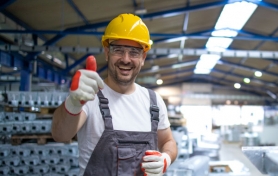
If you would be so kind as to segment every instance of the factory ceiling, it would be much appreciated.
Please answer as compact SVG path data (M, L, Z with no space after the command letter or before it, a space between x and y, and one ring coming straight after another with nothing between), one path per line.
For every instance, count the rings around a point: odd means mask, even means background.
M182 83L211 83L218 86L229 87L234 89L235 83L241 84L239 91L250 93L259 96L268 96L277 102L278 90L278 22L278 0L176 0L172 1L166 0L108 0L104 1L88 0L30 0L26 1L18 0L2 0L0 4L0 22L1 82L8 81L7 77L11 76L13 81L18 81L22 65L33 65L33 73L39 77L43 77L40 72L41 68L68 79L76 70L84 67L86 57L92 54L97 58L98 71L102 78L106 76L107 65L105 61L101 44L101 37L109 21L120 13L137 13L148 26L153 44L137 82L144 86L152 88L160 87L156 83L157 78L163 80L163 85L174 85ZM218 22L224 9L240 3L244 3L253 8L249 18L239 27L229 27L234 22L226 20L226 24L219 27ZM214 63L207 73L197 73L198 64L200 60L211 60L208 64ZM222 45L215 49L209 48L209 40L222 39ZM244 15L240 15L240 10L232 10L231 16L235 16L235 22L242 21ZM11 64L7 64L1 59L10 56L15 58ZM15 67L17 62L21 62L21 66ZM213 58L205 57L212 54ZM223 31L230 32L228 36ZM229 44L224 46L227 39Z

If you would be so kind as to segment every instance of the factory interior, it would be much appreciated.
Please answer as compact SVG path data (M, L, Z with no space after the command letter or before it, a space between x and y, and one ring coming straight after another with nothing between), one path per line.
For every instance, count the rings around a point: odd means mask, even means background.
M0 0L0 7L0 175L8 176L79 176L79 160L78 137L74 136L70 141L63 143L54 141L51 131L52 118L56 108L64 102L68 96L72 77L80 69L84 69L87 57L93 55L97 63L97 72L103 80L107 75L108 67L101 40L106 27L111 20L120 14L129 13L139 16L147 26L152 43L144 63L135 81L139 85L153 90L161 96L166 106L171 130L178 149L177 158L168 168L163 176L278 176L278 170L278 80L278 0L109 0L104 1L90 0Z

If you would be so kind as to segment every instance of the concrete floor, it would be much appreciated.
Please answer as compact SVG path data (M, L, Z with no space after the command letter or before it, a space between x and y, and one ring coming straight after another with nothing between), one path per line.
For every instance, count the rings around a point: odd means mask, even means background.
M249 169L250 174L247 175L254 176L267 176L265 175L260 173L256 168L242 152L241 149L240 145L237 143L224 143L221 145L220 156L220 160L223 161L230 161L237 160L243 164L247 169Z

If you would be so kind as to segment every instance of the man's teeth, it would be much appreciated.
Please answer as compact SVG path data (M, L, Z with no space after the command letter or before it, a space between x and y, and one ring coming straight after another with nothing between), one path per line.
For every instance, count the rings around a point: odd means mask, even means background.
M119 67L120 69L129 70L132 68Z

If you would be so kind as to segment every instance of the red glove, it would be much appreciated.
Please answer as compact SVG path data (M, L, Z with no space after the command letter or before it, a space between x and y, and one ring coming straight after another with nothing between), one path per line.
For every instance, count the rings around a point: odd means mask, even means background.
M145 156L143 157L142 168L143 172L144 170L144 176L162 176L164 172L165 173L167 168L168 168L171 163L171 159L169 155L166 153L161 153L157 151L153 150L148 150L145 152Z
M76 72L72 79L69 96L67 98L65 102L65 108L68 113L72 115L77 115L82 111L82 107L85 102L91 100L95 99L95 94L100 90L98 89L103 89L104 85L103 81L100 77L96 71L97 65L96 66L96 61L94 56L89 56L86 60L86 69L81 69Z

